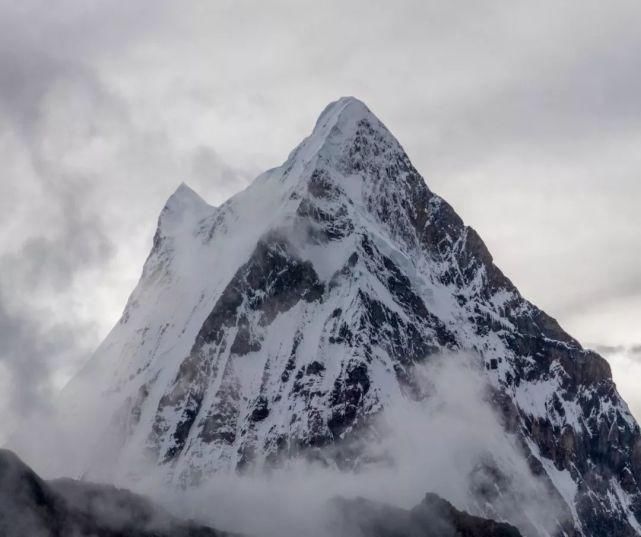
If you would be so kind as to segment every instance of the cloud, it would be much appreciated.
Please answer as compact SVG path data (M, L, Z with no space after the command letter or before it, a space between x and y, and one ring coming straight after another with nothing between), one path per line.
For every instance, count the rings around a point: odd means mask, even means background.
M619 354L624 353L628 356L633 360L637 360L641 361L641 344L626 346L628 345L597 345L593 348L599 353L604 355Z
M36 358L49 366L34 368L50 378L40 384L60 385L114 324L140 272L162 204L182 180L193 186L206 200L218 205L262 170L279 164L309 130L326 103L348 93L365 100L402 142L430 187L446 198L485 239L496 260L526 296L558 318L579 340L602 340L612 332L622 341L633 337L639 292L641 214L638 210L641 131L639 33L635 24L641 9L636 1L568 2L554 9L496 1L479 5L410 0L399 6L378 2L273 3L151 2L122 3L61 0L54 11L42 0L3 3L0 9L0 152L4 168L0 188L0 288L6 319L24 319L25 334L46 334L55 325L70 334L68 352Z
M47 323L36 318L31 311L11 311L4 300L0 300L0 340L2 344L0 355L0 387L2 391L2 404L3 434L10 433L20 420L37 413L46 415L49 411L48 405L54 393L54 368L57 360L75 361L79 359L79 351L78 347L80 338L76 332L82 326L51 323Z
M377 434L367 438L362 456L363 462L357 470L344 472L332 467L295 460L275 472L249 471L245 473L218 474L197 487L180 490L159 486L153 469L145 473L148 479L132 484L139 490L152 496L175 514L209 523L219 528L249 535L281 536L286 535L324 536L333 534L328 515L328 501L338 496L345 498L363 497L408 509L420 502L427 492L435 492L461 509L487 517L506 519L535 536L544 529L551 533L558 522L564 519L560 501L552 497L543 482L532 475L525 457L515 438L507 436L488 399L488 387L474 357L459 353L445 355L424 366L418 366L416 373L426 397L422 402L398 400L380 415L376 424ZM500 468L501 480L491 470L495 464Z
M0 185L0 370L4 395L0 399L1 441L19 421L37 412L47 412L53 396L64 382L85 361L121 307L143 260L158 212L183 173L202 161L202 156L182 155L170 146L162 130L136 124L128 105L102 77L99 65L108 56L134 44L157 21L163 5L122 8L107 2L95 2L89 10L74 2L61 2L54 18L45 3L32 1L2 5L0 22L0 112L0 156L3 161L3 179ZM107 297L111 285L121 277L123 258L132 255L127 246L138 251L133 272L118 290L113 311L103 318ZM221 168L228 188L235 177L230 168L210 158L212 183ZM119 244L127 235L128 245Z
M641 344L623 345L625 344L598 344L592 346L595 350L606 358L611 366L614 380L620 393L628 404L630 410L637 420L641 422L641 392L639 389L639 380L641 377Z

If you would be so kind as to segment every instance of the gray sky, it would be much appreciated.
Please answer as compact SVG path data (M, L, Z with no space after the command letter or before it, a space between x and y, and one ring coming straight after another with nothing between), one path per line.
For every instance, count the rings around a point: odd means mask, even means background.
M617 383L638 417L641 412L641 304L641 5L638 1L494 2L374 1L279 2L195 1L92 2L61 0L56 2L0 0L0 275L0 439L13 419L46 405L52 394L83 362L116 321L140 273L163 202L183 179L213 204L221 202L263 170L279 164L310 129L324 105L344 94L364 100L400 140L431 189L445 197L484 238L499 265L528 298L557 318L572 335L610 356Z

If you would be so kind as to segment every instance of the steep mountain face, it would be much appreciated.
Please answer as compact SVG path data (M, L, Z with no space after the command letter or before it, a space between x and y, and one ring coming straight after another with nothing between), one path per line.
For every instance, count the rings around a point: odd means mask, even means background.
M208 205L184 184L173 194L162 211L150 256L122 317L86 369L66 391L71 422L83 419L82 382L90 379L91 391L100 394L99 412L91 415L103 436L87 437L95 460L141 472L143 459L161 467L169 480L186 486L216 472L262 467L297 456L314 457L350 470L364 463L356 439L375 435L372 419L398 398L419 399L425 396L413 375L413 367L444 351L466 351L477 355L492 390L492 402L501 416L506 434L518 440L533 473L542 479L567 520L558 519L558 532L568 535L641 535L641 439L639 428L617 392L607 362L566 334L557 322L522 297L510 280L497 268L477 232L464 224L448 203L430 191L395 138L361 101L346 97L326 107L312 132L282 165L259 176L252 185L217 208ZM500 467L488 467L495 486L481 488L478 510L509 519L509 515L491 511L497 495L511 493Z

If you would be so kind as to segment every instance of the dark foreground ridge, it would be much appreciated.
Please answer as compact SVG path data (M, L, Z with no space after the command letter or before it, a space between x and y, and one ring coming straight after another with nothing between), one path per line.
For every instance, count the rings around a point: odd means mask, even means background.
M11 451L0 449L0 536L5 537L220 537L228 537L228 534L197 524L176 519L142 496L112 486L87 483L70 479L62 479L47 482L43 480Z
M145 498L124 489L69 479L44 481L11 451L0 449L0 537L241 537L190 522L178 520ZM396 508L362 499L349 500L337 499L333 501L334 510L328 514L331 534L341 537L521 537L520 533L513 526L473 516L456 509L449 503L434 494L427 494L423 502L410 511Z
M428 493L420 504L410 510L406 510L377 503L361 498L353 500L336 500L335 505L339 511L341 523L334 535L342 537L358 535L374 537L521 537L521 533L512 525L474 516L456 509L447 501L432 493Z

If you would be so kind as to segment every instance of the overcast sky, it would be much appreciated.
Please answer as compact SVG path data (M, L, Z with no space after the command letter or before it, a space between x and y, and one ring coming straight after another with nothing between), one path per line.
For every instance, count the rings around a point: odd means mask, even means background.
M47 404L52 394L74 373L117 320L139 276L164 201L183 180L216 205L247 184L259 171L278 165L310 130L325 104L345 94L365 101L402 143L430 188L447 199L467 222L479 231L501 267L527 297L558 319L571 334L610 357L617 383L637 416L641 416L641 144L641 5L638 1L493 2L425 1L141 1L137 2L0 0L0 418L0 440L16 418Z

